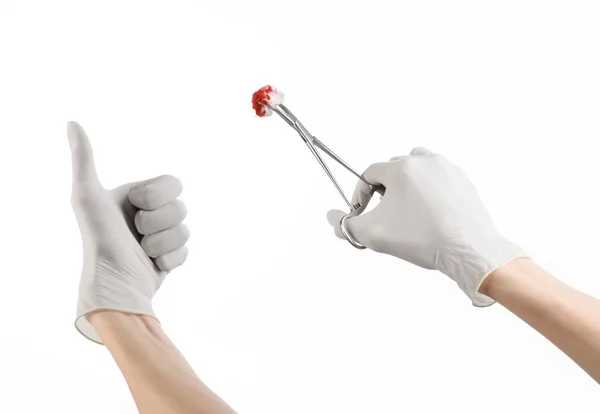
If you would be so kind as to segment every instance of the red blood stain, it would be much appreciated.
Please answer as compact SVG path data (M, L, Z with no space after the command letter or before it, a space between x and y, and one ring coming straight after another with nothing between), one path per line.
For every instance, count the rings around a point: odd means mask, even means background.
M274 90L273 86L268 85L263 87L254 93L252 97L252 106L255 111L257 116L262 117L266 115L266 110L263 106L258 103L261 102L265 104L269 104L270 100L271 100L270 95Z

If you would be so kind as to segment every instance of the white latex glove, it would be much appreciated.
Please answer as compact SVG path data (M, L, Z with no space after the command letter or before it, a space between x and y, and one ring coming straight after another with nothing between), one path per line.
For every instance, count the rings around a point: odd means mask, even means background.
M443 156L435 154L424 148L414 148L410 155L392 158L389 162L372 164L363 174L363 179L372 184L384 184L386 191L379 204L369 212L346 220L347 229L356 240L371 250L394 256L426 269L439 270L455 281L471 300L474 306L482 307L491 305L496 301L478 292L481 283L491 272L518 257L527 257L521 248L503 237L498 231L479 197L476 189L463 172ZM360 202L363 207L358 212L363 212L371 197L367 185L359 181L354 194L352 203ZM328 219L338 237L343 238L340 228L340 220L346 213L336 210L328 212Z
M80 282L75 325L79 332L92 341L103 344L97 333L85 316L94 311L109 309L155 317L151 302L167 273L184 263L187 257L186 243L189 237L189 230L182 222L187 212L184 204L177 198L182 191L182 184L177 178L167 175L141 182L126 184L111 190L103 189L96 173L91 145L85 132L77 123L69 122L68 127L68 136L71 149L73 175L72 204L82 237L83 247L83 269Z

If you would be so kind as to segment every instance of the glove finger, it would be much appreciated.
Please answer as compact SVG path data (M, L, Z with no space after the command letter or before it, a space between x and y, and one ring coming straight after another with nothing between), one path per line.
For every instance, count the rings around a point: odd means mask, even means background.
M404 155L392 157L389 161L391 162L398 161L409 158L411 156L425 155L429 155L433 154L433 152L426 148L422 147L416 147L411 150L410 155Z
M155 263L158 268L166 272L170 272L176 268L180 266L186 261L188 254L188 250L187 246L183 246L173 251L159 256L155 259Z
M359 203L362 207L356 212L359 214L366 209L373 195L371 192L371 186L368 184L375 185L386 185L387 179L387 172L389 168L389 163L385 162L386 163L376 163L371 165L363 172L362 176L367 183L361 180L358 180L351 201L353 205Z
M339 210L330 210L327 214L327 219L329 223L333 228L336 236L341 239L345 239L341 231L340 226L340 222L343 216L348 214L344 212Z
M410 155L412 156L425 155L429 155L433 154L433 152L426 148L422 147L416 147L412 149Z
M348 218L345 222L346 228L354 239L365 246L370 247L365 242L368 238L368 220L367 216L372 213L368 213L366 214ZM330 210L327 214L328 221L333 228L336 236L341 239L345 239L341 230L340 225L341 219L348 213L338 210Z
M183 201L176 199L155 210L139 210L135 215L135 223L137 231L141 234L148 236L161 231L175 227L183 221L187 215L187 209Z
M78 123L72 121L67 124L67 133L72 157L73 185L88 187L93 186L100 187L100 183L97 175L92 146L88 137L84 130Z
M363 172L362 177L369 183L375 185L381 184L386 185L388 177L389 163L387 162L382 162L378 163L375 163L371 165Z
M129 201L136 207L143 210L155 210L176 199L182 193L183 189L181 181L176 177L169 175L164 175L133 184L129 193Z
M354 205L359 203L361 207L355 212L358 214L362 213L366 208L370 202L372 198L373 194L371 194L371 186L360 180L359 180L356 186L350 202Z
M143 238L141 242L141 246L149 257L156 258L159 256L172 252L184 246L190 238L190 232L188 228L185 224L178 224L176 227L159 232Z
M401 156L397 156L393 157L388 161L392 162L399 161L410 157L410 155L403 155Z

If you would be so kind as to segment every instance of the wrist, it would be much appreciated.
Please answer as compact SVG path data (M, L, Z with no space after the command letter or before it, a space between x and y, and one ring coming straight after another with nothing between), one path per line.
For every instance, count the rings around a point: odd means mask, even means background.
M160 325L159 320L154 317L146 315L131 313L115 310L110 310L99 310L91 313L86 316L86 318L95 328L97 325L110 326L122 325L126 323L135 323L139 325L143 325L150 330L154 329Z
M540 269L535 262L529 258L525 257L520 257L513 260L490 273L482 282L478 291L485 295L496 299L504 291L509 290L511 286L524 283L528 279Z
M123 343L134 344L140 341L145 342L157 337L161 331L161 326L159 321L155 317L112 310L99 310L86 315L86 319L95 330L104 343L108 346Z
M471 299L473 305L479 307L485 307L496 303L494 299L481 290L481 285L492 273L519 258L528 257L521 247L511 242L500 235L473 238L459 241L455 240L447 245L446 251L442 252L438 265L439 270L455 281L463 292Z
M91 341L102 345L103 342L99 333L91 321L100 319L104 324L106 319L111 322L115 322L123 318L123 315L128 315L148 318L156 320L151 300L144 296L129 292L123 295L115 294L111 296L105 294L99 295L97 291L92 294L80 295L77 310L77 317L75 323L76 329L85 337Z

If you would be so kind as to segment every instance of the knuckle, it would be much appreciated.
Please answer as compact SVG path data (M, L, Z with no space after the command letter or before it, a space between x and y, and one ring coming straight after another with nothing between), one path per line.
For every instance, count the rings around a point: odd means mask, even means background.
M154 202L156 198L156 195L154 189L151 185L147 185L141 188L141 198L143 199L144 205L148 206L150 209L154 204Z
M184 241L184 244L190 238L190 234L191 234L188 226L184 224L180 224L178 227L178 231L181 237Z
M135 225L136 228L139 233L144 234L145 232L145 218L144 211L142 210L138 210L140 211L137 211L134 217L134 221Z
M390 158L389 162L395 162L400 161L408 157L405 155L397 155L399 156L394 156L391 158Z
M185 219L187 217L188 211L187 207L184 202L178 199L174 201L175 205L176 212L181 221Z
M377 163L373 163L375 164L372 164L363 172L362 176L365 177L371 176L376 170L378 168L378 164Z
M396 161L392 167L395 174L400 175L406 175L410 176L414 172L415 166L415 157L407 158Z
M167 261L164 255L162 256L160 256L155 259L155 263L159 269L164 270L162 271L168 272L172 270L170 266L169 267L168 259Z
M144 236L146 237L143 237L140 243L143 249L146 253L148 256L153 257L153 237L149 236Z
M444 156L440 154L435 153L430 155L430 158L439 163L443 163L447 162L447 160Z

